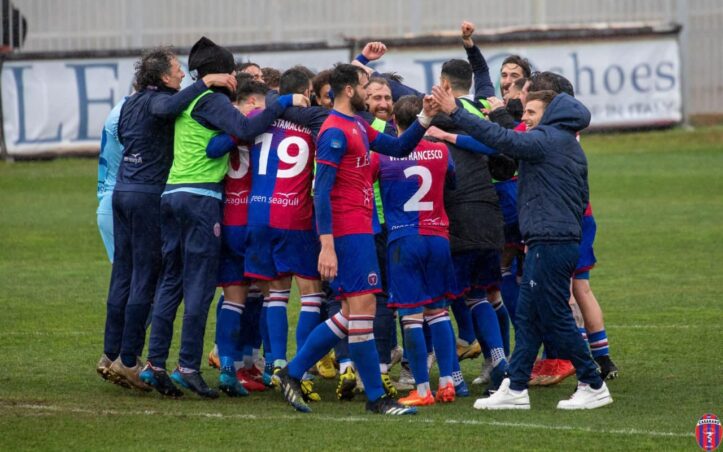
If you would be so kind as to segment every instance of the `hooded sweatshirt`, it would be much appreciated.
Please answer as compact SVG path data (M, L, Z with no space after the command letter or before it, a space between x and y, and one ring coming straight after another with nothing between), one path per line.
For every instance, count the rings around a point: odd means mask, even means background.
M529 246L538 243L580 242L581 222L589 197L586 157L576 138L576 134L587 127L590 121L590 112L581 102L566 94L558 94L547 107L538 126L524 133L508 130L488 121L483 121L459 108L451 115L453 121L475 139L500 152L520 161L519 178L518 205L521 231L524 239Z

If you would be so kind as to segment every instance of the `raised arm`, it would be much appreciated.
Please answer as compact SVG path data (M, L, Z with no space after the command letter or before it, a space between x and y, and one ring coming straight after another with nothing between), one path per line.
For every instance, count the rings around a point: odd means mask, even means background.
M467 58L473 70L475 91L475 99L486 99L495 95L495 89L490 77L489 68L479 48L473 43L472 36L475 29L473 23L464 21L461 26L463 44L467 54Z

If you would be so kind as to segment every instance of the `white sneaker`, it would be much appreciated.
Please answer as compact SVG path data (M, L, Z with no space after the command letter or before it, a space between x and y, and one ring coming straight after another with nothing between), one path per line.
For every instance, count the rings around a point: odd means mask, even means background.
M573 395L567 400L563 400L558 403L557 409L571 410L584 409L595 409L612 403L613 400L605 383L603 382L602 386L596 390L589 385L584 383L578 383L577 389Z
M475 378L472 382L473 385L484 385L490 383L490 376L493 369L492 362L492 358L485 358L485 359L482 365L481 371L479 376Z
M509 389L510 383L510 378L505 378L500 385L499 389L489 397L477 399L474 404L474 409L485 410L519 409L530 410L530 402L527 390L517 391Z

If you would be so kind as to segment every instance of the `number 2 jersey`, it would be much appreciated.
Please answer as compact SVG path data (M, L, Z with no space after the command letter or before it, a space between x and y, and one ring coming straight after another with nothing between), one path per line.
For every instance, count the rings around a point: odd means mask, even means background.
M282 119L277 119L265 132L257 137L251 154L253 174L249 199L249 226L268 226L274 228L288 230L313 230L313 204L311 193L315 147L310 128Z
M444 206L444 187L448 177L454 178L454 164L447 147L443 143L421 140L413 152L407 157L397 158L375 153L371 154L371 167L373 178L379 180L382 199L389 236L388 242L407 235L432 235L448 238L449 221Z

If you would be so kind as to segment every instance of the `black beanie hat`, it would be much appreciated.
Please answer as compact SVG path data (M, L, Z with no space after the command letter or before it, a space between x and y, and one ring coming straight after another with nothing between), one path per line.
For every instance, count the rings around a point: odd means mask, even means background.
M229 74L233 72L235 66L235 62L233 56L230 51L217 45L212 41L204 36L195 43L190 52L188 62L188 67L191 71L196 70L199 78L211 73L224 73Z

